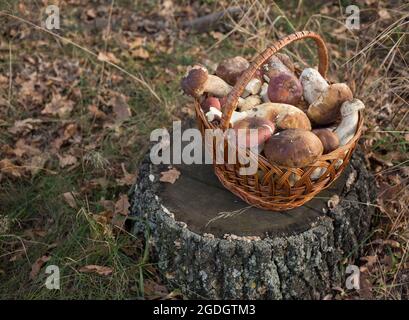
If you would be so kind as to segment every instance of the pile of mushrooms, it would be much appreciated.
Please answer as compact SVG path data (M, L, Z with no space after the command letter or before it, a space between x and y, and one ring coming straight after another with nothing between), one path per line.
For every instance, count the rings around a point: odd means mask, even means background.
M258 145L258 152L263 154L270 162L284 167L301 168L310 166L323 154L329 153L346 144L352 139L357 129L359 117L358 112L365 107L362 101L353 98L352 90L344 83L329 84L315 68L305 68L298 77L293 62L287 55L279 53L270 58L256 73L254 77L248 83L237 104L237 111L233 112L230 122L231 127L236 130L241 129L258 129L259 134ZM185 94L195 97L200 103L201 109L209 121L216 124L220 123L224 103L226 98L241 75L251 65L245 58L239 56L222 61L218 66L213 76L205 67L196 65L190 68L180 83ZM310 177L315 180L322 176L326 170L322 168L316 168ZM293 177L292 185L296 182L297 178ZM336 166L343 164L341 159Z

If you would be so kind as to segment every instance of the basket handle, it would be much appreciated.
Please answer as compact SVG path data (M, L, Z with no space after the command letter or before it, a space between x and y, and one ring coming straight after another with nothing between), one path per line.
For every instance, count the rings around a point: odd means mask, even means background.
M271 56L275 54L284 47L292 42L307 38L310 38L314 40L318 48L319 66L318 71L325 79L328 66L328 50L322 38L316 33L309 31L300 31L283 38L274 43L255 58L249 67L240 77L231 91L228 95L226 100L221 123L221 128L224 130L229 127L230 119L237 105L239 97L240 97L249 81L252 79L258 68L264 64Z

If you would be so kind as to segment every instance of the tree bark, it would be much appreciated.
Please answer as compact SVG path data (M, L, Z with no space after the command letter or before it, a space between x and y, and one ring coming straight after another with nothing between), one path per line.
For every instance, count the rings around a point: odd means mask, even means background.
M145 234L152 249L152 256L167 283L172 287L180 289L187 297L203 299L322 299L334 286L345 287L341 261L346 257L356 258L361 251L362 243L368 236L373 210L374 184L362 161L362 154L356 151L340 185L335 189L341 201L333 208L328 208L327 200L331 193L323 193L296 211L291 210L280 213L273 213L253 208L237 216L216 220L215 225L205 228L203 223L194 223L210 212L216 216L220 203L217 197L212 201L199 192L212 192L210 188L219 188L217 178L205 173L206 179L214 180L199 182L204 165L192 170L195 180L180 166L181 176L174 185L159 181L160 172L167 171L166 167L152 165L147 156L140 167L138 180L132 191L132 214L135 220L133 231L137 235ZM219 198L224 196L227 207L233 205L248 206L220 187L215 193ZM180 189L186 194L185 206L177 199ZM202 212L198 205L204 198L208 203ZM197 196L189 195L189 189L196 190ZM261 221L259 226L256 221Z

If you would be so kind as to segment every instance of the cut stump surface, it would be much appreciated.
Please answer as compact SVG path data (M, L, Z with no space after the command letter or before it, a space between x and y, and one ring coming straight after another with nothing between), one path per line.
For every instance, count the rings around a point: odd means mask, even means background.
M343 287L344 276L341 261L345 258L356 258L368 236L373 210L374 184L364 165L360 153L356 152L344 174L329 188L301 207L283 212L272 212L251 207L223 187L215 176L211 165L174 165L182 173L174 184L159 181L162 172L168 170L168 166L151 164L147 155L140 168L138 180L132 191L132 214L135 218L134 233L148 237L153 250L153 259L169 285L180 289L187 297L207 299L321 299L335 287ZM339 203L330 208L327 201L334 195L339 195Z

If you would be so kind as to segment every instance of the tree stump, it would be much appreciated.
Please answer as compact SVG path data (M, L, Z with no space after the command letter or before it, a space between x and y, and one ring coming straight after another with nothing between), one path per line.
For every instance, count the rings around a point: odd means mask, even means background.
M344 287L344 275L341 261L346 257L356 258L359 254L364 240L368 237L373 208L374 184L363 163L361 154L356 152L344 174L329 188L301 207L283 212L271 212L251 207L224 188L215 176L211 165L175 165L182 174L174 184L159 182L161 172L169 170L167 165L152 165L148 154L140 167L138 180L132 190L132 214L135 221L133 229L134 234L145 234L153 251L153 259L166 281L171 287L180 289L187 297L203 299L321 299L336 286ZM339 203L328 206L328 200L334 195L339 195Z

